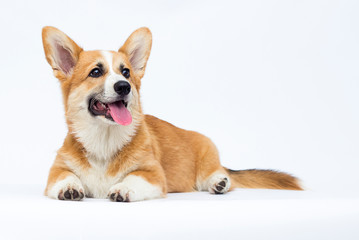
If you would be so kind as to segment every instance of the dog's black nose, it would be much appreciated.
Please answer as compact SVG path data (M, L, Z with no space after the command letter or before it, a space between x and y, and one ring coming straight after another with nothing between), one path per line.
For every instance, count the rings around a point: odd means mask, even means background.
M129 83L125 81L119 81L114 84L114 88L115 92L122 96L128 95L130 93L131 89L131 87Z

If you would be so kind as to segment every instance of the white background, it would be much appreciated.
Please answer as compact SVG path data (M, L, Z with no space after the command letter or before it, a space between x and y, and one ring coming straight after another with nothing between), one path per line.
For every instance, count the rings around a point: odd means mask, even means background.
M287 171L299 177L307 188L315 192L324 192L339 196L358 195L359 139L359 93L359 1L353 1L180 1L1 1L0 16L0 71L1 84L0 91L1 113L0 136L0 184L33 184L45 186L49 169L66 133L66 128L59 84L45 58L42 47L41 27L51 25L61 29L86 50L101 49L117 50L134 29L144 26L149 27L153 34L153 46L141 91L144 111L186 129L196 130L210 137L219 149L223 165L234 169L265 168Z
M66 134L66 128L59 85L45 59L42 47L41 28L47 25L55 26L66 33L85 49L106 49L117 50L134 30L142 26L148 26L153 34L153 46L141 91L144 111L186 129L196 130L210 137L216 144L220 152L223 165L234 169L257 168L271 168L287 171L301 178L308 188L318 190L324 189L338 191L344 189L354 191L358 190L359 175L357 171L359 158L359 107L359 2L352 1L139 1L7 1L1 5L0 16L1 41L0 48L1 83L0 94L1 109L0 142L0 183L22 183L45 184L49 168Z

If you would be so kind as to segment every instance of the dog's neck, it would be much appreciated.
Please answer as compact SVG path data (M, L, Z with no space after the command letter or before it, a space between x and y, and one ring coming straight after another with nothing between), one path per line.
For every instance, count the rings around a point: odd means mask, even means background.
M111 125L97 120L95 125L93 121L88 121L76 122L76 124L72 124L70 130L76 139L82 144L86 151L87 159L93 159L97 161L101 161L107 162L111 160L126 144L130 143L133 137L136 133L139 126L141 122L141 119L135 119L131 124L127 126L117 125Z

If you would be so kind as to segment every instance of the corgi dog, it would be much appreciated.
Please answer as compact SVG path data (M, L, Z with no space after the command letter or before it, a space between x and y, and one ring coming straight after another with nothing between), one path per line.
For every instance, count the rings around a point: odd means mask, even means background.
M246 170L234 171L221 166L217 149L211 140L205 136L196 132L184 130L153 116L143 114L140 99L141 79L144 75L152 44L152 35L148 28L140 28L132 33L121 48L117 51L85 51L65 34L56 28L47 26L42 29L42 39L46 58L61 86L68 133L50 170L45 193L48 197L61 200L80 200L84 198L108 198L112 201L123 202L131 202L165 197L167 193L178 192L207 191L213 194L224 194L234 188L260 188L302 190L298 179L286 173L268 170Z

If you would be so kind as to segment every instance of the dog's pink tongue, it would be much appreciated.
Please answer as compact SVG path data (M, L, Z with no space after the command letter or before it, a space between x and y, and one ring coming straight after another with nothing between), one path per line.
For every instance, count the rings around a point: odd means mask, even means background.
M108 104L110 111L111 116L116 123L123 125L127 125L131 124L132 120L132 118L131 114L125 106L123 102L121 101L119 101L114 103Z

